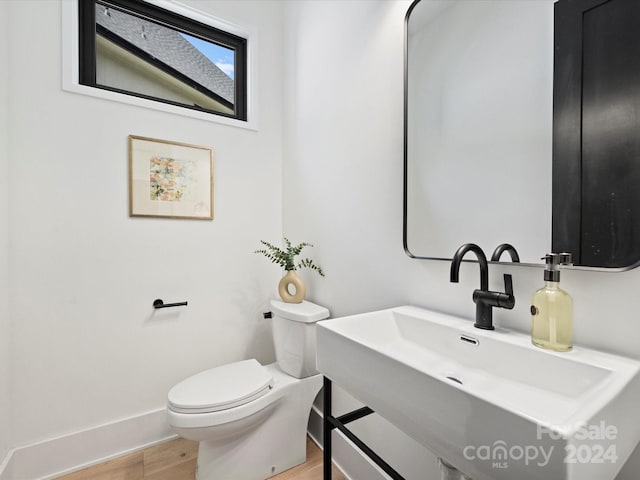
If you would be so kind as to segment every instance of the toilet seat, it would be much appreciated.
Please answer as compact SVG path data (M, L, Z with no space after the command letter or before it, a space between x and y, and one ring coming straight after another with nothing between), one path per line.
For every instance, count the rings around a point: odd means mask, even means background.
M210 369L194 375L175 385L168 393L168 403L171 410L178 413L197 414L223 411L249 403L265 395L273 386L274 382L273 378L267 370L254 359L250 359Z

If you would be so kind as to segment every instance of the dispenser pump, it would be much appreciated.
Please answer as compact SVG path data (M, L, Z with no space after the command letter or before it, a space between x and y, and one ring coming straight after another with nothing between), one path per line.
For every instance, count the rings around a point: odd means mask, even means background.
M570 265L572 262L572 257L570 253L549 253L540 259L545 260L546 265L544 273L544 281L560 282L560 274L559 265Z
M534 293L531 307L532 323L531 336L533 344L539 347L556 351L568 351L572 349L573 326L573 303L570 295L559 287L560 273L559 265L568 265L573 261L570 253L550 253L542 257L546 264L544 274L545 286Z

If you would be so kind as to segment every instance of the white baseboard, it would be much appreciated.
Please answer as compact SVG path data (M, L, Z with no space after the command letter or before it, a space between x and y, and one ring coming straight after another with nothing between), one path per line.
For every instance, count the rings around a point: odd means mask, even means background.
M12 449L7 452L5 457L0 464L0 480L4 480L5 478L9 479L9 476L4 477L6 476L4 475L8 475L4 473L9 471L9 466L11 463L11 461L14 449Z
M145 448L175 438L166 421L165 408L157 410L91 428L81 431L12 449L0 465L0 480L47 480ZM332 447L333 461L348 479L383 480L387 478L375 465L338 431L334 430ZM322 449L322 412L314 406L311 412L309 423L309 435Z
M85 430L12 449L0 466L0 480L47 480L145 448L175 438L166 421L165 408L90 428Z

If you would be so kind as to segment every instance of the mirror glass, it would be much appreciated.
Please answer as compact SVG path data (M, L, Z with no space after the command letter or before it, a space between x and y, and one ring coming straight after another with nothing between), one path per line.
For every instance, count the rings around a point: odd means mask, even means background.
M461 244L469 242L478 243L489 256L500 243L509 243L515 246L523 263L538 263L551 246L551 182L553 63L553 0L537 0L512 2L500 0L423 0L415 5L408 18L407 31L407 66L406 247L412 256L449 259Z
M499 244L508 243L516 247L522 263L541 265L540 257L552 250L552 185L557 194L559 177L552 177L554 141L554 0L423 0L414 2L407 14L405 64L405 199L404 240L406 253L415 258L449 259L461 244L471 242L479 244L489 257ZM628 267L628 263L612 264L595 262L584 265ZM511 261L505 253L501 261ZM607 241L620 243L619 237ZM629 229L617 228L615 234Z

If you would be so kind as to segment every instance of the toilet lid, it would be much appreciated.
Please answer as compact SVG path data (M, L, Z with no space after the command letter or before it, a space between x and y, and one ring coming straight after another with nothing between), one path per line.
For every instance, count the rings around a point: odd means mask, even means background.
M171 409L180 413L206 413L224 410L248 403L267 393L273 386L273 378L264 367L259 364L255 359L251 359L225 365L201 372L188 378L174 386L168 393L168 402Z
M312 323L329 318L329 310L326 308L304 300L300 303L288 303L273 299L270 303L273 313L283 318L294 321L305 323Z

